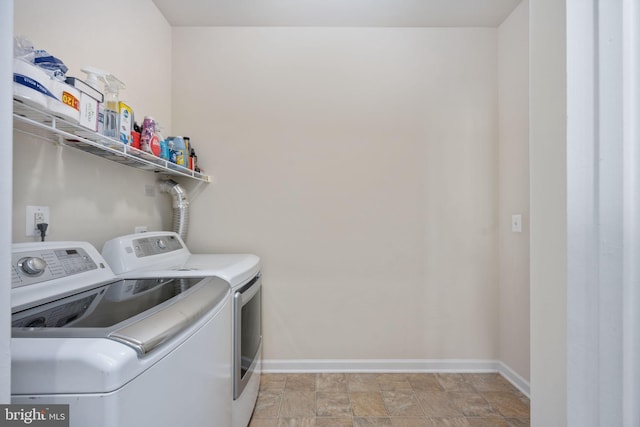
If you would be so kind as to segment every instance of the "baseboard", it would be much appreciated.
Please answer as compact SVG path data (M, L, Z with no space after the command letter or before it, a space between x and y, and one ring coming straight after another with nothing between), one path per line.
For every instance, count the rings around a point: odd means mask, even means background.
M495 360L455 359L348 359L341 360L327 359L307 359L291 360L263 359L262 364L263 373L298 373L307 372L311 373L324 372L423 372L436 373L440 372L473 373L496 372L500 374L528 397L530 396L530 387L528 382L501 361Z
M503 362L499 362L499 368L498 372L505 378L510 382L524 394L530 398L530 384L526 380L507 365Z

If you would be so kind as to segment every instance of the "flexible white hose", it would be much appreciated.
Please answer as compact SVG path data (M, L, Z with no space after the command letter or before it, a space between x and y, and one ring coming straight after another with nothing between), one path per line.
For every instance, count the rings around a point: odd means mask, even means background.
M186 242L189 222L189 204L186 192L178 183L172 180L165 180L160 183L160 190L169 193L173 199L173 231L177 233Z

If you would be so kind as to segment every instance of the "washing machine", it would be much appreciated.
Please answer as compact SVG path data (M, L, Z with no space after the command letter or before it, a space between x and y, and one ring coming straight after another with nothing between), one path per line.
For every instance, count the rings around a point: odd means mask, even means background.
M87 242L46 242L40 243L14 244L12 248L12 275L11 402L23 405L68 405L70 427L209 426L231 426L231 411L228 404L232 390L230 367L231 296L228 282L212 276L118 278L97 250Z
M190 277L209 276L221 278L230 284L232 304L231 323L231 360L232 395L229 404L232 409L232 427L247 427L257 399L260 381L262 354L262 287L260 258L252 254L192 254L178 233L162 231L127 235L113 239L105 243L101 253L116 275L123 278L164 277Z

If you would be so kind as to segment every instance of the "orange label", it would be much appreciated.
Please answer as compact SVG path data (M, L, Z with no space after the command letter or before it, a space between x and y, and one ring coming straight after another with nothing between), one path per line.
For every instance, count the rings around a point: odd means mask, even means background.
M79 111L79 101L76 97L69 93L65 91L63 91L62 96L62 103L71 107Z

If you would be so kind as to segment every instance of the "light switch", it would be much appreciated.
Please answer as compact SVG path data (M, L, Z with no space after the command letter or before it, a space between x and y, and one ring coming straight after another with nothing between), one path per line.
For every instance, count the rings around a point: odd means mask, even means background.
M522 232L522 215L520 214L513 214L511 224L512 232L518 232L518 233Z

